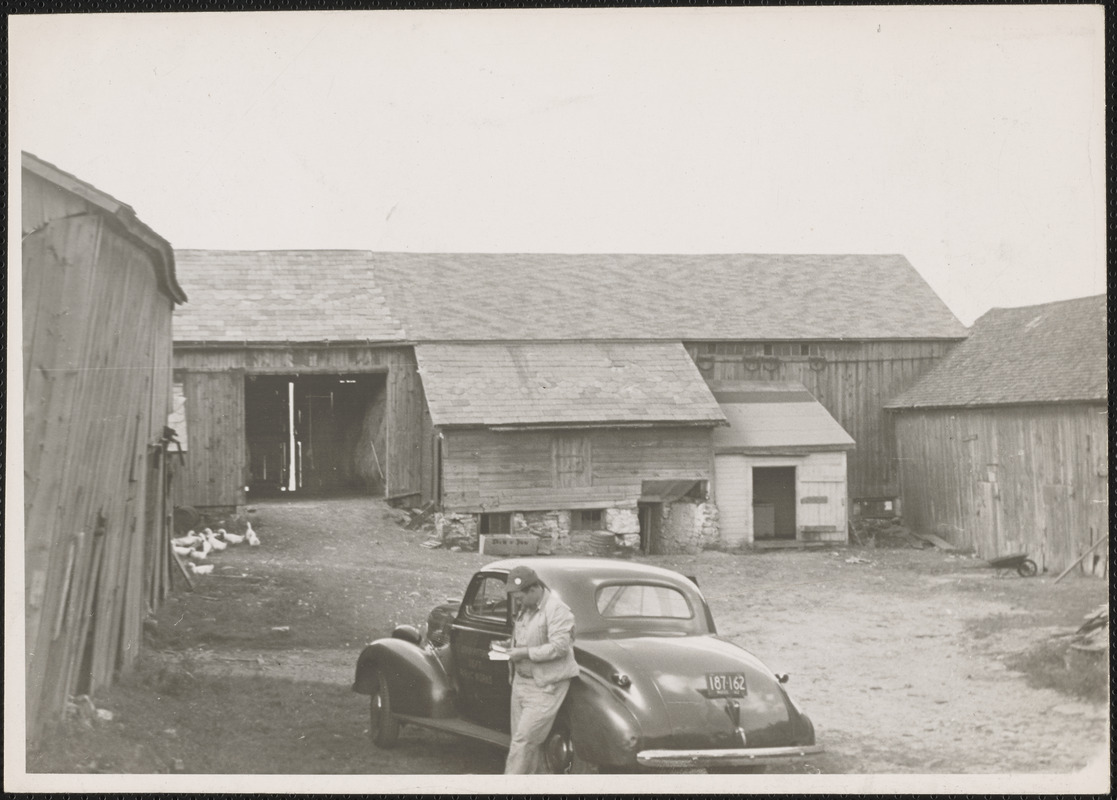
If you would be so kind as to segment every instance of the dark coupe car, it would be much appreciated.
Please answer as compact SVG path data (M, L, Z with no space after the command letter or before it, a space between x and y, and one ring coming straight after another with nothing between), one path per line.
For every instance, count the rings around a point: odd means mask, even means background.
M575 656L580 667L546 745L546 766L555 773L697 767L712 772L753 772L819 752L812 723L783 689L788 677L775 675L750 653L718 636L707 603L693 580L666 569L619 560L581 558L505 559L485 566L469 582L463 599L433 609L425 636L412 626L398 626L390 637L368 644L359 656L353 690L371 697L371 737L379 748L395 745L401 723L439 729L508 747L510 694L507 661L489 659L490 644L510 637L513 613L505 587L505 577L515 565L529 564L548 587L572 609L576 621Z

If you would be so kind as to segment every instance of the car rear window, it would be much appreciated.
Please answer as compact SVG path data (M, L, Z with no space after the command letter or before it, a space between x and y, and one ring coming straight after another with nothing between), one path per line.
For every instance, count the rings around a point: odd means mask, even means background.
M631 583L625 584L606 585L598 589L596 597L597 608L602 617L615 618L664 618L689 619L693 617L693 610L684 594L676 589L666 586L650 584Z

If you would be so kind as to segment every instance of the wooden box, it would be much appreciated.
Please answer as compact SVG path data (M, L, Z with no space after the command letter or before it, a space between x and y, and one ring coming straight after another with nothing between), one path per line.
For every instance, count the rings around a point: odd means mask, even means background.
M538 540L536 536L528 535L489 534L480 536L479 550L480 554L513 556L524 555L533 555L537 554Z

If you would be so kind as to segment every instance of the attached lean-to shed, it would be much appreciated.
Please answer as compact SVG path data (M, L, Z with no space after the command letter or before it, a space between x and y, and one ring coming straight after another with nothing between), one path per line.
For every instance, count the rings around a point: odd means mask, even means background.
M716 497L720 514L722 539L728 544L757 544L787 540L803 542L847 541L847 452L856 447L852 438L802 384L791 382L741 382L715 383L713 392L730 425L713 431L713 443L716 465Z
M1107 314L1105 295L1033 306L991 310L976 321L968 339L910 390L888 403L896 419L903 516L915 530L936 534L959 547L973 548L984 559L1027 551L1042 568L1062 571L1108 535L1108 497ZM1082 571L1105 575L1109 548L1100 544L1082 563Z
M24 429L24 506L27 714L28 737L35 739L45 723L58 718L69 695L88 693L111 682L116 672L130 666L140 650L144 614L158 606L169 584L166 422L171 405L172 311L187 298L176 281L174 256L168 243L137 219L134 210L95 187L25 152L22 156L22 234Z
M643 549L652 553L682 548L703 536L716 537L716 526L701 524L714 511L707 498L711 471L710 431L725 418L681 343L534 343L530 344L426 344L415 347L437 443L438 495L444 513L443 524L458 525L468 539L478 534L531 532L561 545L587 512L610 533L643 535ZM689 504L685 523L672 519L674 505Z

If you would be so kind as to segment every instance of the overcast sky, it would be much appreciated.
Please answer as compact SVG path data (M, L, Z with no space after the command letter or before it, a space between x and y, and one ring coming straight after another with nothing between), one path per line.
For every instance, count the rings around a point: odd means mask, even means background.
M10 18L10 155L27 150L124 201L176 248L356 248L394 251L903 253L966 325L986 310L1100 293L1105 290L1104 42L1101 6L549 11L346 12L28 16Z

